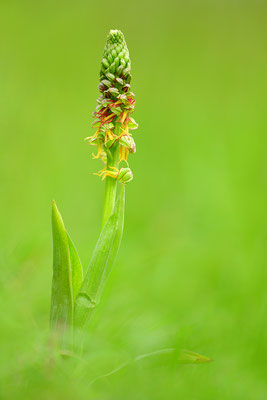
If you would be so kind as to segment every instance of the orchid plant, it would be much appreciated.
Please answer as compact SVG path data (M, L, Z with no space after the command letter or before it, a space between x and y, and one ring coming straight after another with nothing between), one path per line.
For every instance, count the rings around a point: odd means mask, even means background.
M86 139L89 144L97 148L96 154L92 157L101 161L104 166L96 175L100 176L105 183L104 205L101 231L88 268L84 276L82 265L76 249L66 229L62 217L54 201L52 205L53 263L52 293L51 300L50 325L62 354L71 354L77 347L81 348L81 338L86 334L91 315L98 303L119 249L123 232L125 200L125 187L133 178L133 174L129 166L128 159L129 154L136 152L136 146L131 132L139 127L132 115L135 108L135 97L131 89L131 64L129 53L123 33L118 30L111 30L108 35L101 64L99 90L101 94L97 100L97 106L93 114L94 120L92 126L95 130L94 134ZM179 355L180 362L200 363L208 361L209 359L196 353L184 351ZM155 354L163 354L175 351L175 349L163 349L147 355L137 356L136 360Z

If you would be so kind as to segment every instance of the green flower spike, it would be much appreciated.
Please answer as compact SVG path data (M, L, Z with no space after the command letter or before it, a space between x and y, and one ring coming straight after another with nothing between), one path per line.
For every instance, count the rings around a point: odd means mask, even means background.
M135 99L134 94L130 91L131 73L131 63L128 50L123 33L118 30L111 30L108 35L105 47L100 70L100 83L98 87L101 93L97 101L98 104L93 114L95 120L92 126L97 129L94 135L88 138L89 144L97 147L97 154L92 157L97 158L104 162L105 167L97 174L108 180L115 179L122 183L114 171L114 167L119 172L119 164L123 161L127 163L128 155L136 151L136 146L130 131L136 129L139 125L128 115L134 112L135 104ZM133 176L131 172L131 179L124 181L123 183L130 182Z

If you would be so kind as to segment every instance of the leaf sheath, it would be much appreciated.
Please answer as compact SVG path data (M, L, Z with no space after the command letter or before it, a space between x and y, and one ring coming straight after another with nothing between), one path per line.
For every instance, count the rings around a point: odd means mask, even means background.
M71 269L72 285L73 301L75 301L77 295L80 288L82 284L83 278L83 271L81 262L77 251L68 233L67 232L68 237L69 253L70 255Z

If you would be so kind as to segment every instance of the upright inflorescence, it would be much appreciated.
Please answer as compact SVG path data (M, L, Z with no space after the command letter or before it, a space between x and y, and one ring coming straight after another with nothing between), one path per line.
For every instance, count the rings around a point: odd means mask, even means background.
M127 183L134 177L128 165L127 160L129 153L134 153L136 149L135 143L130 131L138 128L138 125L130 115L134 111L135 105L135 95L130 91L131 73L131 64L128 50L123 33L118 30L111 30L108 35L101 64L99 89L101 94L97 100L98 104L93 114L95 120L92 125L96 130L95 134L88 138L89 144L97 146L97 155L93 154L93 158L99 158L105 165L104 169L98 173L103 179L107 176L117 179L120 183ZM112 160L114 157L115 151L119 153L118 168L112 164ZM127 166L121 167L123 161Z

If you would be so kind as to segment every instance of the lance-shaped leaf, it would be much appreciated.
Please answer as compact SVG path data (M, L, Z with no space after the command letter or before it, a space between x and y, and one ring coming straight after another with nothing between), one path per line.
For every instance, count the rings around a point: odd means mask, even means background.
M50 323L52 329L60 332L62 339L62 346L66 341L66 337L68 329L71 326L73 318L73 301L72 288L71 265L69 251L69 241L62 218L58 210L55 202L53 200L52 209L52 223L53 245L53 267L52 290L51 300Z
M125 188L123 185L120 194L115 206L114 211L107 221L102 230L94 251L89 267L86 274L81 288L76 298L74 310L74 326L80 330L83 331L87 324L95 305L98 303L107 279L110 273L112 265L119 249L123 231L124 218Z
M65 228L64 223L55 202L52 203L52 223L53 245L53 271L52 288L51 305L50 322L51 328L59 333L61 338L61 347L66 348L69 341L67 337L71 330L73 322L73 304L82 283L83 273L81 262L76 249L72 241Z
M68 233L67 232L68 238L69 249L71 266L72 285L73 301L75 301L77 295L79 290L81 287L83 279L83 271L81 262L77 251Z

